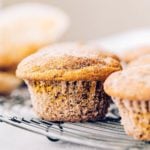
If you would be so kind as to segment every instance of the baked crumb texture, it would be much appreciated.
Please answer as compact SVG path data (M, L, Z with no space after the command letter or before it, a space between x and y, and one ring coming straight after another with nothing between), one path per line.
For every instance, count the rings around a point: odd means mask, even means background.
M103 82L97 81L33 81L29 80L25 82L28 84L28 85L31 96L33 107L38 116L43 119L51 121L77 122L91 121L98 120L103 118L107 112L108 106L109 108L110 97L104 93L103 86Z
M120 114L122 117L122 123L125 129L125 131L128 135L132 136L136 139L148 141L150 141L150 100L144 101L135 101L125 100L115 99L114 97L114 102L115 102L119 109Z

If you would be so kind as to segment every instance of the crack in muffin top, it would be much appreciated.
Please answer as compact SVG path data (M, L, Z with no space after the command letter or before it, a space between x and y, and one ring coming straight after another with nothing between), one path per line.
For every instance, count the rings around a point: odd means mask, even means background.
M71 42L73 43L64 43L47 47L36 53L24 59L18 66L17 72L17 76L24 79L35 80L89 80L103 80L112 72L120 70L121 68L120 62L115 59L114 59L109 56L104 55L104 51L100 51L100 50L81 43L77 43Z
M104 84L104 89L107 94L113 97L118 98L124 100L146 100L144 101L150 100L150 65L147 64L147 65L140 66L130 67L122 71L116 72L110 75L107 79Z

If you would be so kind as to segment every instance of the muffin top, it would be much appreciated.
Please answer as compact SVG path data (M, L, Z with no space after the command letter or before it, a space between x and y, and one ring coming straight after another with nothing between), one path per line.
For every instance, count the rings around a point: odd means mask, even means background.
M128 67L137 66L148 64L150 65L150 54L142 56L135 60L130 63L129 63Z
M120 61L120 58L114 53L105 49L99 44L95 43L87 42L85 46L84 44L84 49L87 49L88 49L92 51L92 49L94 54L95 52L97 56L103 56L105 57L109 56L119 61ZM87 51L89 50L85 50Z
M126 100L150 100L150 65L145 65L141 66L135 67L130 67L122 71L119 71L112 74L107 78L104 84L104 89L107 94L113 97Z
M129 50L128 50L121 54L123 55L120 56L122 60L128 63L144 55L149 54L150 54L150 47L148 44L147 46L143 46L139 47Z
M1 34L0 43L0 68L11 68L12 66L16 66L21 60L43 46L53 42L59 39L66 30L68 28L69 22L68 16L62 11L52 6L47 5L38 3L20 3L22 4L17 4L3 8L0 12L0 36Z
M23 79L36 80L65 80L69 81L76 80L105 80L108 75L113 72L121 69L121 65L120 64L117 60L110 57L102 56L99 55L100 51L96 49L89 48L80 43L76 43L72 42L73 43L64 43L47 47L36 53L26 58L18 65L17 72L17 76Z

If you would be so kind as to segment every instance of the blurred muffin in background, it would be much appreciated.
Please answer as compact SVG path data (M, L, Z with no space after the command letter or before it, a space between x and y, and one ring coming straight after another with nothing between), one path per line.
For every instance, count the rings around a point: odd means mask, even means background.
M54 42L59 39L66 30L68 28L69 22L68 16L62 11L59 9L48 5L36 3L20 3L22 4L18 4L11 6L5 8L0 11L0 36L1 34L0 43L0 68L11 68L15 66L25 57L34 52L43 46Z
M47 47L36 53L24 59L18 66L17 72L17 76L25 80L28 86L31 96L33 107L38 116L44 119L54 121L67 121L74 122L92 120L98 120L104 117L107 112L108 107L110 102L110 97L104 92L103 87L103 82L111 73L122 69L119 61L110 57L99 55L99 50L90 49L81 43L63 43L61 44L55 45Z
M11 72L15 72L17 64L25 57L35 52L40 48L48 44L49 44L53 43L59 39L60 39L67 29L69 24L69 20L67 15L61 10L52 6L44 4L36 3L20 3L22 4L17 4L10 6L7 7L0 10L0 71L7 72L8 75L10 71ZM1 94L3 88L1 84L0 85L0 92ZM8 82L7 85L9 84Z
M143 46L139 47L129 50L126 51L122 53L120 57L121 57L121 59L127 63L129 63L134 60L135 60L140 57L147 54L150 54L150 45L146 45L148 46Z
M111 52L115 54L121 62L124 67L126 68L127 64L134 60L135 60L140 57L144 55L150 54L150 45L140 45L142 46L137 46L136 48L136 46L130 49L122 49L122 52L121 50L113 49L108 49L108 52ZM100 47L102 46L100 45L104 45L105 47L106 43L105 44L101 44L104 43L100 40L91 40L93 41L89 41L89 44L93 46Z
M150 54L146 54L148 55L144 55L133 61L131 61L128 65L128 67L131 67L144 65L149 64L150 66Z
M10 93L10 92L16 88L21 84L21 80L19 79L14 75L10 73L2 72L0 70L0 94L6 95Z

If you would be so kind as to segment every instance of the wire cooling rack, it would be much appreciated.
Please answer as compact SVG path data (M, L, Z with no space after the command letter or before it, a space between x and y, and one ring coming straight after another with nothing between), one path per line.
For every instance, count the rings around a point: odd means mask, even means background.
M54 142L61 140L78 144L95 147L103 149L122 150L122 149L129 150L142 150L140 149L148 150L150 149L150 145L148 142L138 141L133 139L125 134L124 130L120 123L120 118L118 115L117 110L114 105L111 106L106 118L102 120L97 122L75 123L64 123L52 122L41 120L36 118L32 112L31 105L29 98L28 92L24 89L20 89L15 91L8 97L0 97L0 113L3 115L0 115L0 122L6 123L13 126L32 132L38 134L48 137L48 139ZM33 116L33 118L30 117Z

